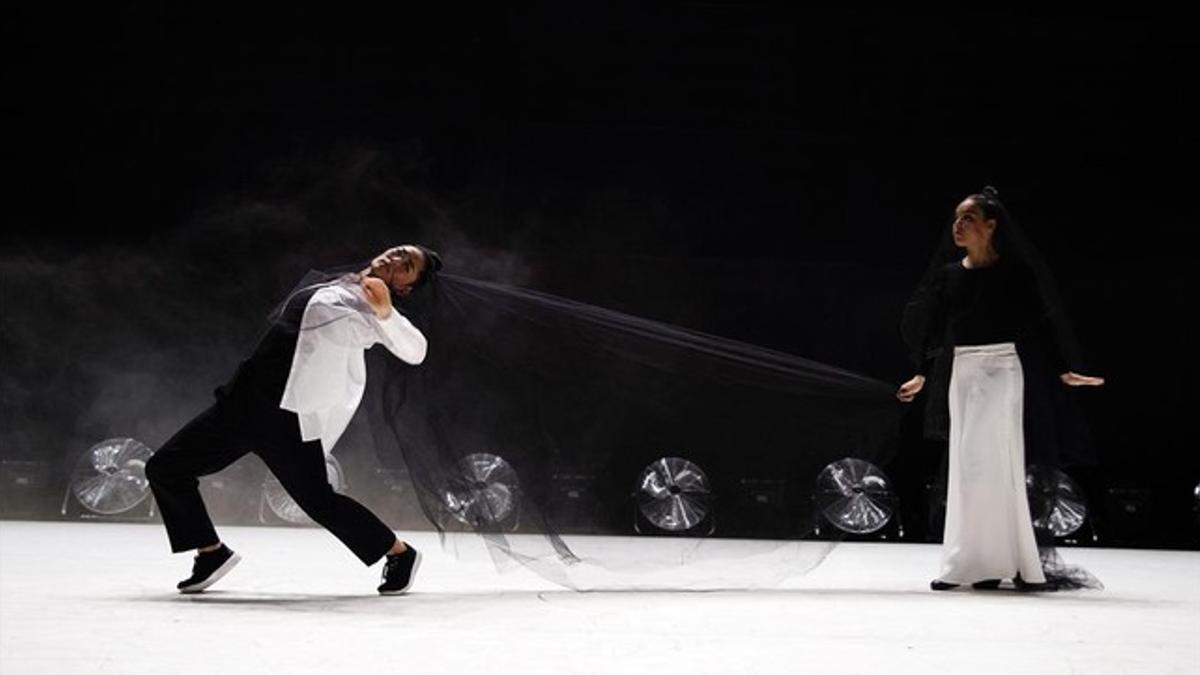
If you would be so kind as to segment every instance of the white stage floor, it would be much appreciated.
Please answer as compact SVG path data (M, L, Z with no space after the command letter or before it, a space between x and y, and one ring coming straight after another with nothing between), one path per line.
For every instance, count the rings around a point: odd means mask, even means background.
M173 585L190 571L190 555L169 556L162 525L0 521L0 673L253 673L608 672L830 673L961 672L1200 673L1200 552L1064 548L1066 560L1085 566L1106 584L1106 590L1039 594L927 590L939 562L937 545L843 543L815 571L789 579L777 588L751 591L581 593L563 590L525 571L498 574L483 553L455 558L443 552L431 533L404 535L426 554L419 577L408 596L380 597L375 592L379 566L367 570L329 534L317 529L222 527L222 536L245 560L204 595L180 596Z

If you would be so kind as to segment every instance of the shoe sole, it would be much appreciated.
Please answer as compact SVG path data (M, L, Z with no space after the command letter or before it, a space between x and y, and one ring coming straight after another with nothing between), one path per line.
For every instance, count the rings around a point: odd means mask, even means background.
M179 589L179 592L185 594L192 594L201 592L213 584L221 578L240 562L240 555L234 552L229 559L219 567L208 577L202 581Z
M413 566L410 575L408 583L402 588L394 590L383 590L379 591L379 595L398 595L406 593L413 585L423 557L420 551L415 551L415 557Z

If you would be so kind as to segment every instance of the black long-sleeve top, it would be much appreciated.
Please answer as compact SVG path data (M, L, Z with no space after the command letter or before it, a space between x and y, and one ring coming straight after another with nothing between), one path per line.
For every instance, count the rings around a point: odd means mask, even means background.
M1064 371L1087 372L1080 350L1049 278L1041 279L1024 260L1002 257L994 266L967 270L959 260L938 267L914 294L906 306L901 328L915 367L928 378L925 393L924 434L926 438L947 440L949 427L948 391L955 346L1015 342L1025 375L1025 427L1027 460L1057 465L1067 462L1088 462L1095 456L1079 408L1070 400L1057 376Z
M1083 371L1081 354L1065 319L1043 294L1031 269L1025 265L1001 259L992 265L980 268L965 268L960 261L947 264L939 270L933 284L930 312L921 337L912 356L914 363L924 372L931 366L930 356L942 348L1010 342L1021 343L1032 337L1044 328L1049 328L1048 335L1054 342L1052 349L1061 360L1060 367L1077 371Z

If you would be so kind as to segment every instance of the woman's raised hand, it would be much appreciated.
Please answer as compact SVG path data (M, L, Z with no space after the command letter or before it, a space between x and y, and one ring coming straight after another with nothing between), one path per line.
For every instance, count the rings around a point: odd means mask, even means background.
M391 293L386 283L381 279L370 276L364 276L361 283L367 301L379 319L385 319L389 316L392 309L391 304Z

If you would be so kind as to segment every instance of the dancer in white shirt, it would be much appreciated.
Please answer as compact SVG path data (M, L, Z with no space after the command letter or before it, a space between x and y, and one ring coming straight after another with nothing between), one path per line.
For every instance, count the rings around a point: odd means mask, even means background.
M231 381L217 390L215 403L167 441L147 463L146 472L174 552L197 550L192 576L177 585L181 593L201 592L232 569L241 558L219 540L199 494L197 477L217 472L249 452L259 455L306 514L332 532L368 566L387 556L379 593L396 595L409 589L420 561L420 554L395 536L387 526L357 501L333 491L326 476L325 454L331 452L360 403L365 385L364 351L378 342L403 362L416 366L424 360L427 345L424 335L392 306L392 296L405 296L430 281L442 264L435 252L414 244L387 249L360 272L301 289L290 296L251 356L244 360Z

